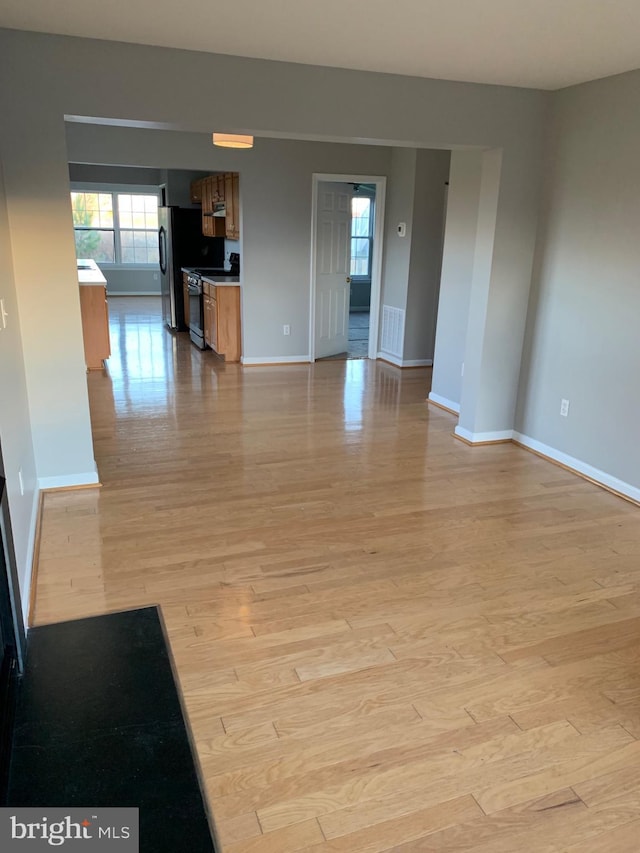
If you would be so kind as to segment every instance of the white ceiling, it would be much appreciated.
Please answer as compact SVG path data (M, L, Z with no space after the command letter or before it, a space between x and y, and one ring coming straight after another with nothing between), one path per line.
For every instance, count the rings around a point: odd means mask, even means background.
M303 63L465 81L554 89L638 68L640 64L640 0L358 0L193 0L93 0L0 0L0 25L5 27Z

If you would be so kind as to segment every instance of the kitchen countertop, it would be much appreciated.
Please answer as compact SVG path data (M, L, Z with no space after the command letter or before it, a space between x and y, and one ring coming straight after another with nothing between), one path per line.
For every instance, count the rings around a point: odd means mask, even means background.
M202 281L219 286L240 286L240 277L231 275L217 275L209 276L201 275Z
M226 272L216 272L208 275L202 272L198 274L202 281L220 286L241 286L240 276ZM191 273L199 268L189 267L182 267L181 270L186 273Z
M104 276L96 263L93 259L77 259L78 273L78 280L80 285L106 286L107 282ZM81 269L81 266L88 266L90 269Z

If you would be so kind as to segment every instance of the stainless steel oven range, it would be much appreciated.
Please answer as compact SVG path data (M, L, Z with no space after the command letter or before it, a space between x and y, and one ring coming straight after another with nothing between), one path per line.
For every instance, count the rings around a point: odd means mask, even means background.
M198 274L192 272L188 274L187 280L188 286L188 322L191 341L201 350L205 350L204 331L204 312L202 280Z

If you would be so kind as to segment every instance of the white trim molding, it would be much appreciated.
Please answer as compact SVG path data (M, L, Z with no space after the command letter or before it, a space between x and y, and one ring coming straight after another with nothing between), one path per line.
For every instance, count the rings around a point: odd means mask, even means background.
M107 289L107 297L135 297L133 296L141 297L152 296L156 297L161 295L160 289L152 291L151 290L143 291L111 291Z
M64 475L38 478L38 489L43 490L62 489L85 486L100 485L97 469L92 472L81 473L74 475Z
M428 400L438 405L451 410L459 415L460 409L460 404L432 392L430 392L428 396Z
M25 630L28 630L29 624L29 617L31 598L31 587L32 583L35 554L36 540L36 533L39 521L38 516L40 508L40 491L36 488L34 493L30 524L27 552L27 564L25 568L24 582L23 583L24 588L21 592L22 618Z
M454 430L456 436L471 444L501 443L511 441L513 437L513 430L495 431L490 431L477 433L473 433L461 426L457 425Z
M595 483L640 504L640 489L582 461L534 439L527 435L513 431L513 441L578 473Z
M308 363L313 361L308 354L307 355L285 356L257 357L241 357L241 363L245 366L274 365L297 363Z
M399 358L395 355L384 351L378 351L375 358L383 360L399 367L428 367L433 365L433 359L418 359L408 360Z
M433 367L433 359L403 359L401 367Z

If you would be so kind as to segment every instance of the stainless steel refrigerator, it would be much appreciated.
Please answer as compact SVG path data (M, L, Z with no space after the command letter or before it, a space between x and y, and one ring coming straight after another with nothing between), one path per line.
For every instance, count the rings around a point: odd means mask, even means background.
M202 220L200 210L169 206L159 208L159 256L163 313L163 321L171 329L183 331L188 329L188 306L185 313L181 267L215 267L222 268L224 264L224 238L210 238L202 235Z

